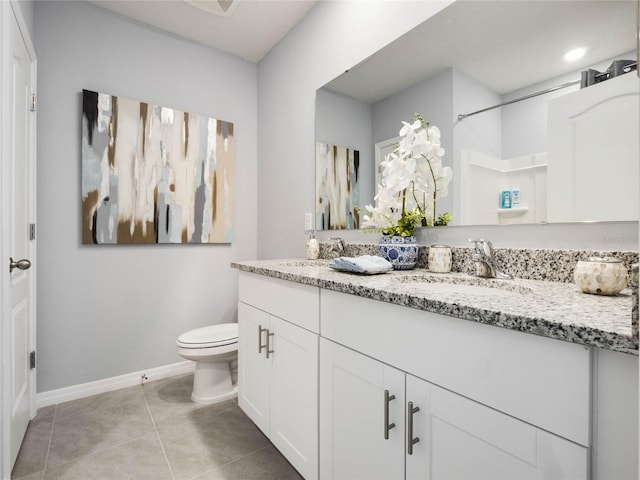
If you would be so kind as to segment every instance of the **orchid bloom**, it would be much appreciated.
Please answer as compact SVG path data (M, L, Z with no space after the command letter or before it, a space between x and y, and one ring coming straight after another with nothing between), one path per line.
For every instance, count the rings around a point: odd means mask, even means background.
M445 150L441 147L440 131L437 126L428 124L419 114L415 114L411 123L403 122L399 134L401 138L396 149L381 162L382 176L375 198L375 207L369 204L365 207L368 213L363 216L362 227L391 230L405 214L411 214L414 219L427 218L429 224L433 225L436 221L436 200L448 196L448 187L453 175L452 168L441 165Z

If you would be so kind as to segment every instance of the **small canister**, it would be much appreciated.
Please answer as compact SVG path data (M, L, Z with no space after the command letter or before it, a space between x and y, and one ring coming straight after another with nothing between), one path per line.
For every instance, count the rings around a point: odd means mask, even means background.
M428 270L435 273L446 273L451 271L452 265L452 252L450 247L445 245L433 245L429 247L428 254Z
M306 243L306 253L307 259L311 259L313 260L318 259L319 255L319 241L315 238L309 238Z
M628 274L626 266L620 258L610 257L591 257L585 260L578 261L574 271L574 281L580 287L583 292L592 294L603 295L615 295L628 286Z

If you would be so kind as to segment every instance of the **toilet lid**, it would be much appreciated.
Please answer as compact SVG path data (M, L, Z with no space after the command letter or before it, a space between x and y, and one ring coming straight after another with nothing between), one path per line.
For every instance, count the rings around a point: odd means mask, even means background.
M204 327L192 330L180 335L177 342L179 346L187 348L203 348L229 345L237 342L238 334L238 327L237 323L227 323Z

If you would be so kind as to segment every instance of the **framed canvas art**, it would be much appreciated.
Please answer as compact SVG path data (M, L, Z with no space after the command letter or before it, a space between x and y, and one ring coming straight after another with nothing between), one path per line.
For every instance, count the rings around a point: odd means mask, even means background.
M331 229L359 229L359 168L360 164L359 151L352 148L343 147L320 142L316 142L316 229L320 230Z
M195 244L232 243L232 198L234 147L234 126L230 122L103 93L83 90L82 127L82 244Z

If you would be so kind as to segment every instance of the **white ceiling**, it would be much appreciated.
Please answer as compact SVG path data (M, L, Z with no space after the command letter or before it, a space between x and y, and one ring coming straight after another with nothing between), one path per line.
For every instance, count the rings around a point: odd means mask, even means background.
M291 30L314 5L319 0L236 0L226 16L217 15L196 7L197 2L188 2L180 0L88 0L90 3L175 34L219 49L256 63Z
M635 49L637 0L459 0L331 83L330 89L372 103L452 67L461 71L497 93L504 94L546 79L593 65L603 60ZM207 12L193 4L215 3L220 0L87 0L94 4L158 28L239 56L253 62L258 62L302 19L318 0L236 0L225 16ZM582 61L569 65L560 58L567 49L586 45L590 49Z
M327 85L330 89L371 104L452 67L464 73L498 94L505 94L548 79L593 66L598 63L636 49L636 0L521 0L517 1L459 0ZM582 46L589 48L583 60L573 63L565 62L562 57L567 50Z

